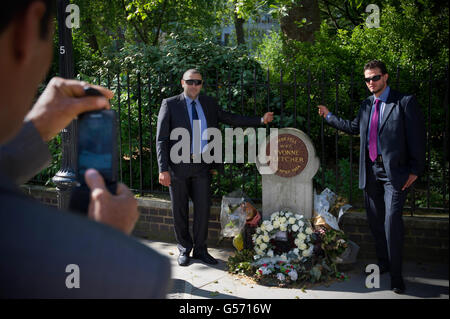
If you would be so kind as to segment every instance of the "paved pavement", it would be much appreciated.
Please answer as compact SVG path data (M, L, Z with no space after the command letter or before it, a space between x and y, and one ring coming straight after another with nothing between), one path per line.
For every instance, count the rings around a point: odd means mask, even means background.
M449 299L449 280L447 264L421 264L410 262L404 263L404 277L406 288L405 294L399 295L390 290L389 274L381 275L379 288L365 288L366 277L364 273L365 266L375 261L359 261L356 266L346 273L350 279L340 282L334 282L328 285L318 285L308 289L270 287L257 284L245 278L231 274L226 271L226 262L229 256L234 255L234 250L227 248L208 248L209 253L220 262L216 265L209 265L191 258L191 264L186 267L180 267L177 263L178 251L175 244L155 241L142 240L142 242L164 255L170 258L172 265L172 286L168 294L168 299L297 299L428 299Z

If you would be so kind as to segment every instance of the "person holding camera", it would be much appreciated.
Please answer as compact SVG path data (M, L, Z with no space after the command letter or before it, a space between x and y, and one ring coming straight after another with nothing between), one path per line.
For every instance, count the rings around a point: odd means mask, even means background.
M52 57L53 22L55 1L50 0L19 0L5 3L0 15L0 68L2 76L0 84L0 252L2 259L0 266L0 298L165 298L170 280L170 263L167 259L129 236L138 218L137 203L130 189L119 183L116 196L109 193L100 174L91 168L85 175L90 191L89 219L44 205L24 195L17 186L34 175L50 161L50 154L45 143L51 139L81 113L110 107L108 100L114 96L112 92L99 86L93 86L102 93L102 97L84 97L86 83L54 77L30 111L29 110L38 87L48 71ZM70 284L77 274L70 272L74 265L78 271L77 285Z

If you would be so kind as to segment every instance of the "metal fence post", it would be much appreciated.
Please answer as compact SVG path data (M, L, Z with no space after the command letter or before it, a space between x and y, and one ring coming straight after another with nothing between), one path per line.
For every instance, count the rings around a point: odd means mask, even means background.
M352 117L362 94L370 93L364 83L355 78L354 68L351 69L349 83L337 68L329 74L334 81L326 80L325 68L313 74L308 68L300 81L298 77L301 72L293 71L289 77L288 82L284 83L285 74L280 70L280 79L270 79L270 69L259 76L257 69L253 70L253 79L249 73L232 74L229 70L223 72L223 80L217 68L211 75L207 87L210 94L215 84L216 98L220 103L220 96L225 101L224 110L243 114L267 110L279 113L279 127L286 126L289 113L286 112L293 101L294 126L298 126L297 117L305 112L307 132L321 148L321 174L316 177L317 186L326 187L333 183L333 169L336 194L343 191L343 180L339 170L340 160L348 151L339 152L339 145L343 146L344 140L335 132L328 137L324 119L313 116L315 108L311 103L331 104L334 98L334 113L350 114ZM168 72L162 80L161 73L154 80L149 73L147 84L139 72L132 74L118 71L117 83L119 122L124 122L124 135L128 135L128 139L119 135L121 162L128 143L129 159L129 171L125 164L120 166L121 173L131 189L139 190L141 194L150 192L167 193L167 189L153 182L153 168L156 164L156 158L153 153L155 123L151 118L158 114L152 107L158 94L170 92L177 84L172 83L173 75ZM433 73L436 68L431 65L425 71L425 76L417 87L407 87L411 90L421 94L425 116L427 139L427 172L423 178L423 185L417 183L411 190L411 207L404 207L411 210L411 216L416 215L414 211L423 210L432 211L437 210L448 211L448 140L448 65L443 78L435 79ZM240 166L228 165L226 179L217 176L215 185L220 193L233 190L240 181L244 191L253 190L256 198L261 195L258 191L259 176L255 167L254 177ZM350 166L348 200L356 208L360 208L359 198L353 194L353 187L357 185L353 179L355 175L353 171L355 139L349 137L348 147ZM74 142L68 143L68 130L61 132L63 139L63 160L60 175L69 173L66 168L76 163L70 161L69 155L75 156ZM444 132L436 132L436 126L431 125L431 111L435 111L437 94L442 95L442 111ZM436 190L432 189L434 179L432 173L440 167L444 171L437 184L442 185L442 206L436 207ZM443 139L441 165L430 166L430 162L438 150L434 142ZM412 83L400 82L400 76L407 77L397 66L393 87L399 88ZM150 160L150 183L144 175L144 163L147 169L147 160ZM149 130L150 155L144 154L146 148L147 140L144 130ZM142 109L146 92L148 96L148 110ZM417 83L415 66L412 71L413 82ZM139 188L133 179L139 171ZM243 187L247 176L253 185ZM350 100L349 106L338 104L347 100L347 95ZM126 100L121 101L121 92L127 95ZM272 93L274 89L274 98L275 106L271 101ZM137 161L135 153L139 153L139 168ZM109 87L111 82L108 76L107 81ZM283 94L285 86L288 91ZM135 168L132 162L136 159ZM245 74L249 75L245 82ZM99 85L102 79L98 78ZM145 122L148 116L149 123ZM327 164L331 166L326 170Z
M76 149L77 139L76 135L77 129L77 121L73 120L66 128L61 131L62 151L61 168L52 179L56 186L59 209L66 209L69 207L70 195L72 189L76 183ZM57 7L58 32L59 40L59 75L64 78L69 79L74 78L73 51L71 29L67 27L65 22L67 14L65 10L69 4L69 0L58 0Z

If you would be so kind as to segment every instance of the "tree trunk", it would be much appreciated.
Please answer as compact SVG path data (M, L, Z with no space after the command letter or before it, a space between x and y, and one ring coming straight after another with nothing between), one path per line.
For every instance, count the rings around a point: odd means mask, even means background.
M164 0L162 7L161 14L160 12L159 19L157 29L153 43L153 46L157 46L159 39L160 32L161 30L163 18L165 16L166 10L167 0Z
M288 10L288 15L280 18L280 26L283 33L290 39L305 42L314 42L314 33L320 29L320 13L318 4L318 0L303 0L299 3L294 5ZM305 23L302 23L303 19L307 19Z
M146 35L145 32L142 32L139 26L136 22L136 21L132 19L132 20L129 21L133 26L140 40L146 44L148 44L148 40ZM128 15L128 11L127 13L126 6L124 0L121 1L123 10L125 15L125 19Z
M245 44L245 40L244 33L243 25L245 22L246 21L242 18L239 18L235 12L233 17L234 21L235 29L236 33L237 43L239 45Z

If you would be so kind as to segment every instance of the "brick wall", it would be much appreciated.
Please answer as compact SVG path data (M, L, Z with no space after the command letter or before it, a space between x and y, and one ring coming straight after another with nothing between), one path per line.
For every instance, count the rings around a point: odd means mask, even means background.
M171 204L169 200L158 199L138 198L140 217L133 232L135 236L148 239L175 241L175 238L173 224L173 219L171 211ZM210 213L208 237L208 244L214 246L218 244L220 231L220 207L213 206ZM193 214L193 207L191 201L189 204L189 222L192 234ZM225 241L224 245L230 242L229 241Z
M419 262L435 262L448 263L449 218L432 218L404 216L405 234L404 259ZM175 242L172 213L169 200L142 197L138 198L140 217L133 232L134 236L148 239ZM375 248L373 239L364 213L351 212L344 215L341 226L350 239L360 246L358 258L364 259L375 258ZM210 213L208 246L231 246L231 240L227 239L219 243L220 223L220 206L213 206ZM39 186L27 186L21 186L26 193L49 205L57 205L57 198L55 190ZM193 216L192 203L190 203L190 222L191 228Z
M21 187L22 191L30 196L34 197L34 198L47 205L53 206L57 206L58 205L56 189L52 188L34 185L22 185Z

